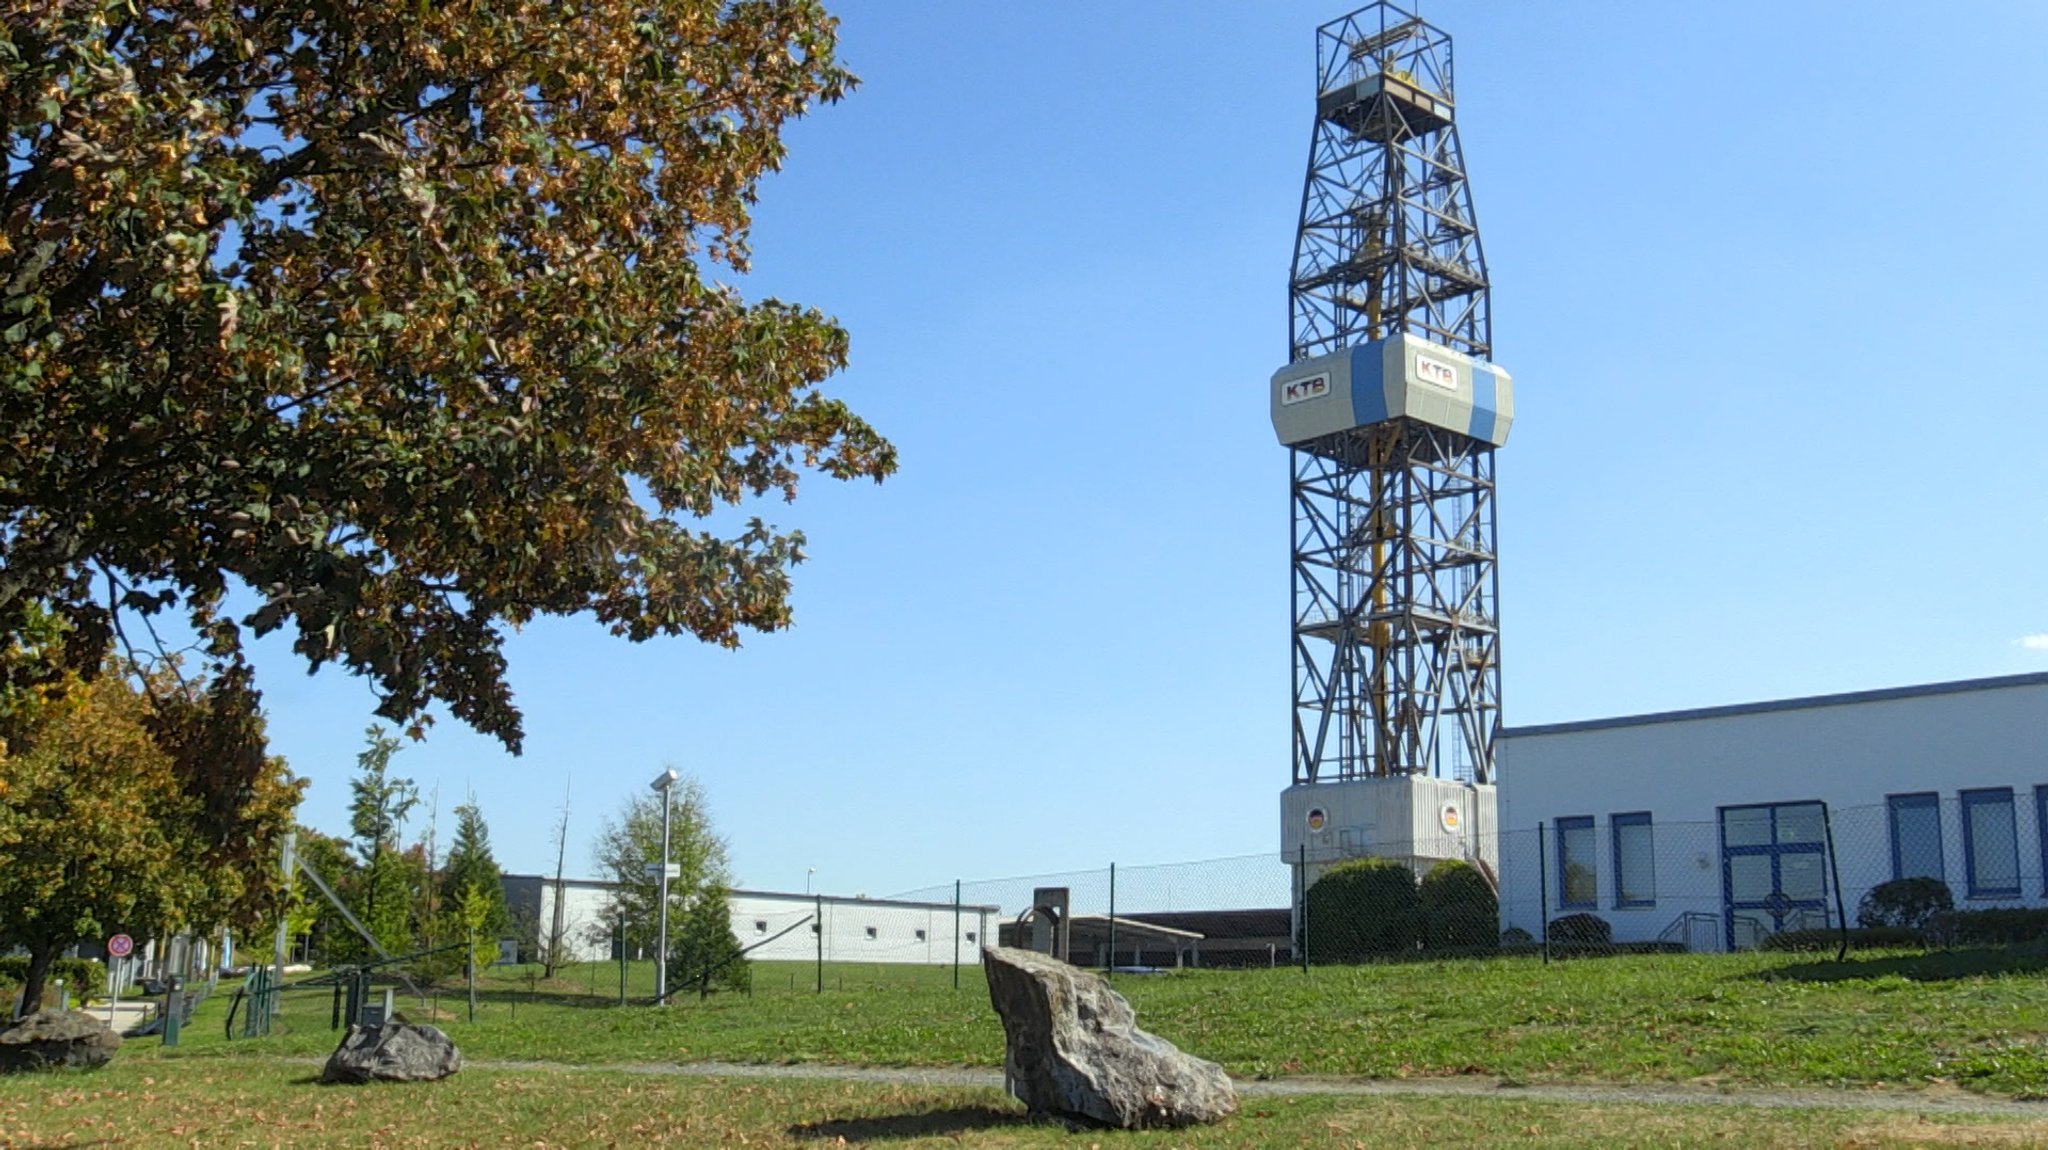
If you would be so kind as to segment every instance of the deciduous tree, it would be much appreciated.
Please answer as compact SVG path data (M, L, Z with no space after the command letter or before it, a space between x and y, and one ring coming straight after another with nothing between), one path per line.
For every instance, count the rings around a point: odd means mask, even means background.
M360 921L385 949L395 955L412 950L414 894L424 877L423 859L416 860L401 849L400 838L404 822L418 801L417 788L412 779L392 777L388 768L401 743L382 728L372 725L365 733L367 745L358 757L359 776L351 782L351 829L358 867L351 890Z
M754 520L707 527L713 512L773 494L792 498L804 473L881 478L894 469L894 449L820 384L846 362L846 333L819 311L774 299L748 303L717 277L748 269L750 212L758 181L784 159L783 126L853 83L835 57L835 23L815 0L479 0L437 5L361 0L296 5L71 0L15 7L0 29L0 128L7 150L0 230L0 636L23 632L41 609L68 620L92 667L122 613L187 612L225 686L239 691L243 634L288 629L311 668L338 663L372 681L383 718L416 729L433 702L518 751L522 726L505 681L501 632L543 615L588 614L630 640L681 633L719 644L789 623L789 568L801 559L801 535ZM251 603L230 613L227 594L240 587Z
M668 860L677 866L678 876L670 880L670 950L675 959L717 961L735 951L726 899L731 879L725 844L711 826L706 794L699 780L684 775L673 787ZM603 822L593 853L598 870L616 884L605 908L605 919L614 922L624 919L627 944L654 949L658 940L659 882L647 869L662 860L662 795L650 793L630 795L617 813ZM735 962L714 980L726 985L744 986L744 966ZM700 963L679 970L686 978L704 967Z
M165 745L158 730L190 720L163 708L206 709L202 686L159 681L146 694L123 667L112 667L90 682L74 679L41 703L15 748L0 753L0 948L22 947L30 955L24 1002L36 1006L52 959L73 942L125 930L138 934L259 922L278 911L281 886L275 854L301 788L275 757L261 761L255 787L238 797L215 794L185 755L190 745ZM251 869L246 859L268 853L270 865ZM234 826L241 839L223 842L221 828Z

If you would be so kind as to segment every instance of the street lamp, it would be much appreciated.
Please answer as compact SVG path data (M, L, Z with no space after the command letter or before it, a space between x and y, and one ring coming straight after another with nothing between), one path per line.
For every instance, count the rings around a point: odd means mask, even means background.
M656 1000L658 1004L667 1004L667 972L669 937L668 923L670 864L670 828L672 804L672 789L680 774L672 768L664 770L649 786L662 796L662 827L659 884L658 942L657 949Z
M811 893L812 881L816 867L807 867L806 885L805 892L806 896Z

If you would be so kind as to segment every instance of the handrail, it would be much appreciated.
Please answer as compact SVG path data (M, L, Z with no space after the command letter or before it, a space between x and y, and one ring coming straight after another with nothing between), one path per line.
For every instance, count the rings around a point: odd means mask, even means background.
M1683 941L1689 934L1689 927L1696 922L1718 923L1720 916L1709 912L1687 910L1680 913L1656 938L1660 942Z

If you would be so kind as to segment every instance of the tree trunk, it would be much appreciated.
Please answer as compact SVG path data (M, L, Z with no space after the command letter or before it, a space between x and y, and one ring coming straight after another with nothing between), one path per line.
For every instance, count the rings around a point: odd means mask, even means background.
M29 958L22 995L21 1013L25 1015L40 1008L45 983L52 964L63 943L56 940L43 940L31 944ZM78 993L82 1001L85 991L81 988Z

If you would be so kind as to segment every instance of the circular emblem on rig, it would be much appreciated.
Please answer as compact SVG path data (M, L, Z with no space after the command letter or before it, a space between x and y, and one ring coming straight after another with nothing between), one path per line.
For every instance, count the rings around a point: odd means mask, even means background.
M1440 814L1441 825L1446 832L1455 832L1460 828L1462 817L1461 807L1454 803L1446 803L1442 808Z
M1313 807L1308 810L1306 817L1308 829L1313 832L1318 832L1324 829L1327 822L1327 816L1325 810L1320 807Z

